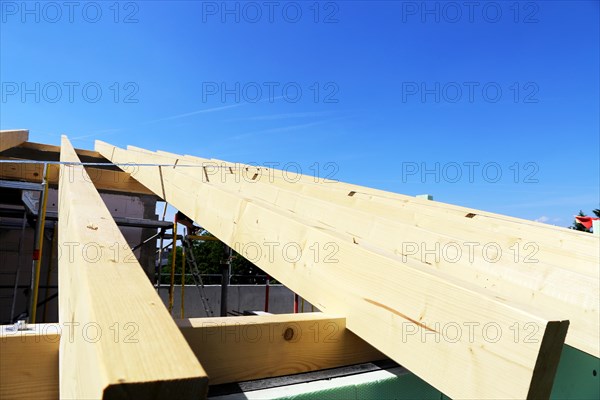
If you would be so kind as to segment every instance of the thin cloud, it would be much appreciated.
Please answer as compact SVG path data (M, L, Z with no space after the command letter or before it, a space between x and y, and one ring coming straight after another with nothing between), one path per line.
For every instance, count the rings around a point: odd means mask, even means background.
M171 116L149 121L146 123L153 123L171 120L189 117L200 114L217 112L238 107L249 104L256 104L254 103L245 102L241 102L235 104L222 106L199 110L187 113ZM283 98L285 96L280 96L269 99L271 98L266 98L255 103L262 103L269 100L272 102Z
M333 113L330 111L317 111L315 112L303 112L289 113L269 115L258 116L243 118L238 119L241 120L252 120L256 121L267 120L273 120L290 119L299 118L318 117L327 115L331 115Z
M236 135L230 139L236 140L243 139L263 134L268 134L275 133L284 132L306 128L311 127L322 125L331 122L341 119L341 118L328 119L330 120L317 121L308 123L291 125L273 128L250 132L244 134Z
M598 204L598 198L592 195L583 195L579 196L561 197L548 199L537 201L513 204L508 204L504 206L507 208L536 208L540 207L561 206L571 206L578 210L583 206L580 205L591 204Z
M117 133L123 130L124 129L118 128L112 128L114 129L109 129L101 130L85 135L78 136L70 138L72 140L79 140L88 138L93 137L101 136L105 136Z
M191 112L172 116L154 120L147 122L150 123L154 123L158 122L178 119L200 114L216 112L228 109L239 107L247 103L238 103L236 104L223 106L204 109L199 110Z

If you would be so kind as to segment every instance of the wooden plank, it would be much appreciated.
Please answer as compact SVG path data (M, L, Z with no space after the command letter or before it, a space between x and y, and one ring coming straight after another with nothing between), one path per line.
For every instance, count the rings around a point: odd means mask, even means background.
M157 154L177 159L187 164L192 163L207 166L207 177L214 177L213 182L221 182L226 175L221 171L224 165L235 175L235 181L255 179L252 183L268 182L280 187L283 183L287 190L292 190L329 201L336 204L345 203L360 209L367 207L368 211L389 219L408 220L420 227L424 224L435 225L437 229L461 235L481 237L487 233L493 237L494 242L501 242L504 247L508 249L517 241L535 244L542 250L536 254L540 262L555 263L561 267L600 280L600 269L596 267L600 262L600 255L596 250L600 245L600 238L585 233L564 228L439 202L427 200L336 181L304 175L288 177L283 171L271 168L259 167L213 159L208 159L191 156L183 156L158 150ZM128 148L139 152L139 148L128 146Z
M86 173L81 165L61 165L59 188L59 245L64 254L59 260L59 320L62 326L73 326L74 334L71 341L62 335L60 345L60 392L62 398L129 399L149 398L162 399L195 399L206 397L207 376L145 275L92 183L84 177ZM80 161L67 138L62 136L61 162L76 162Z
M60 327L56 324L37 324L28 326L28 330L22 331L10 331L11 326L0 326L0 399L26 400L35 399L44 399L53 400L59 398L59 377L58 370Z
M0 152L15 147L28 140L29 132L28 130L2 130L0 133Z
M19 146L21 148L38 152L51 153L55 153L59 158L60 152L60 146L51 145L27 141ZM91 150L75 148L76 154L81 158L85 157L90 158L96 158L100 163L102 159L105 160L98 152Z
M557 343L564 339L568 322L554 316L549 316L507 299L496 298L478 287L455 279L411 259L404 261L377 248L350 242L339 232L314 219L299 216L255 198L203 181L200 174L196 179L180 172L185 168L142 167L133 176L157 194L192 218L233 248L252 244L268 255L255 261L258 266L324 311L345 316L348 329L449 396L462 398L549 397L557 362L556 355L561 349ZM113 162L152 163L159 160L156 156L121 149L97 140L95 149ZM335 247L335 262L313 254L312 250L330 244ZM464 329L471 324L485 329L470 336ZM483 331L493 325L500 334L491 338ZM451 338L444 332L450 326L459 330L459 335ZM297 251L293 258L281 248L292 245ZM268 243L274 244L277 251L269 252ZM518 331L517 340L508 332ZM529 329L531 336L522 340Z
M345 319L320 313L274 315L216 318L194 318L175 321L189 345L209 375L211 384L217 384L286 375L379 360L386 357L345 328ZM57 399L59 395L59 380L58 365L61 328L59 324L31 324L26 331L11 332L8 326L0 326L0 399ZM68 329L63 333L69 335Z
M344 318L320 313L303 313L298 314L205 318L195 318L176 321L188 343L209 375L211 385L280 376L343 366L385 359L385 356L367 343L346 329Z
M130 176L127 172L90 167L85 167L86 172L85 179L90 179L97 189L104 192L125 193L129 194L150 195L154 195L152 192ZM12 162L2 162L0 165L0 179L13 180L38 183L41 182L43 173L43 164L28 164ZM48 176L49 184L53 186L58 185L59 175L59 164L48 164ZM10 161L5 158L0 157L0 159Z
M600 272L597 267L600 257L596 250L600 244L600 239L589 234L564 228L463 207L369 188L340 182L333 182L304 175L294 177L293 188L314 196L327 196L328 200L352 202L358 209L370 204L369 212L374 212L389 217L414 220L415 224L420 224L417 218L435 219L435 224L440 228L452 231L469 229L468 235L487 233L494 235L496 241L503 239L510 240L525 238L530 242L537 244L545 249L538 255L561 263L562 267L587 275L599 280ZM206 165L230 165L236 174L251 177L253 171L259 174L257 181L266 180L276 183L283 180L284 173L280 170L229 163L219 160L209 160L191 156L182 156L181 160L186 163L195 162ZM241 169L248 169L249 173L242 173ZM325 185L329 190L323 191Z
M26 141L17 146L12 148L4 153L3 155L7 157L11 157L23 159L27 159L43 161L58 161L60 157L60 146L51 145ZM75 148L75 151L82 161L89 162L97 162L110 164L107 160L98 153L94 151Z
M508 298L547 312L559 311L563 315L568 315L571 323L565 343L600 358L599 328L600 281L593 277L568 270L562 267L585 262L591 268L598 269L599 261L597 246L586 255L564 253L563 259L549 246L538 247L534 257L530 257L532 251L526 251L534 242L507 237L469 226L469 219L462 218L447 226L439 218L401 212L387 204L374 204L363 199L356 201L347 195L333 196L326 190L300 182L292 183L274 175L267 180L250 180L258 169L249 166L251 173L246 179L231 173L214 175L211 183L254 196L269 203L291 211L296 215L309 216L346 234L348 240L353 240L419 261L424 261L430 266L461 280L475 284L503 298ZM155 154L164 163L194 163L194 159L160 151L156 153L143 151L147 154ZM184 168L181 173L196 177L199 173L191 168ZM460 224L467 225L460 229Z
M367 210L371 214L401 222L409 221L419 227L425 226L452 233L456 237L466 236L469 241L475 236L488 238L508 249L515 244L516 240L527 241L542 247L535 255L544 263L554 264L568 270L600 279L600 272L597 266L600 261L600 255L596 250L600 245L600 238L587 234L553 226L507 217L511 220L502 222L478 219L479 214L491 214L476 210L390 193L390 197L374 196L361 196L358 190L381 192L376 190L338 182L332 183L315 182L313 177L299 176L300 180L292 182L283 178L281 171L260 167L247 166L217 160L219 165L225 165L234 168L234 177L229 174L211 172L206 173L209 177L213 173L213 183L236 182L244 181L255 184L268 183L279 188L330 202L335 205ZM216 161L189 156L182 156L160 151L155 154L188 164L193 163L210 167L218 165ZM255 173L259 176L256 180L251 180ZM526 252L521 251L521 257L527 257ZM240 169L249 170L241 173Z

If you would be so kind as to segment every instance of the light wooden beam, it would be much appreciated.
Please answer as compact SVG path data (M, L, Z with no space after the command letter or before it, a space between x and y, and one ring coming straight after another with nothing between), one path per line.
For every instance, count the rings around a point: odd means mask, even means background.
M72 327L73 334L69 336L62 335L60 345L60 393L62 398L127 399L151 398L156 399L196 399L206 397L207 376L147 278L95 188L81 165L64 165L60 166L59 191L59 246L63 253L59 260L59 320L62 327ZM77 163L79 159L67 138L63 135L61 143L61 161Z
M142 167L133 176L155 193L195 220L234 249L249 245L258 246L263 256L252 261L265 271L324 311L345 316L348 329L449 396L460 398L532 398L549 396L568 324L560 315L548 315L508 299L498 298L474 285L460 281L415 260L406 260L370 245L361 245L330 226L310 217L300 216L244 193L227 189L203 180L201 171L194 177L180 172L186 167ZM112 162L154 163L161 160L155 155L125 150L97 141L95 149ZM489 336L491 327L501 334ZM326 257L332 246L335 257ZM466 331L469 326L473 327L473 335ZM448 329L455 329L456 335L449 333ZM510 333L518 331L517 339Z
M0 152L15 147L28 140L29 134L29 130L2 130L0 133Z
M538 232L532 227L520 237L478 228L481 222L469 218L438 215L429 217L425 206L422 215L417 207L408 211L391 202L381 203L366 199L355 199L345 191L340 192L336 185L286 180L281 173L266 172L257 167L218 162L237 171L217 171L215 161L159 151L155 153L129 146L128 149L159 157L162 163L196 164L210 169L206 175L212 184L258 198L300 216L309 216L346 234L348 239L420 261L457 279L477 285L502 298L507 298L550 313L559 312L570 319L570 328L565 343L600 358L600 329L598 325L600 297L600 279L581 272L585 269L597 271L600 264L599 240L592 238L591 244L585 253L573 251L583 238L576 237L561 240L560 246L541 245L534 240L547 231ZM193 177L198 175L198 170L186 167L181 173ZM254 174L263 174L253 181ZM242 173L239 168L248 168Z
M269 182L274 186L281 187L338 205L343 205L366 211L370 214L398 221L408 221L415 226L432 230L441 230L457 238L465 237L470 241L474 236L500 244L509 252L516 251L515 243L530 243L538 247L519 248L520 257L525 257L535 252L535 260L594 278L596 282L600 280L599 260L600 256L596 250L600 245L600 238L582 232L555 226L435 201L431 201L356 185L303 175L295 176L285 179L286 174L280 170L189 156L179 156L159 151L159 154L179 158L180 162L204 164L218 183L224 175L215 167L223 165L231 167L236 181L243 180L247 181L257 173L256 183Z
M385 359L383 354L345 328L345 318L319 313L291 314L186 319L176 321L188 343L209 375L211 385L280 376L343 366Z
M185 339L209 375L211 385L286 375L380 360L386 357L345 328L345 319L320 313L291 314L216 318L194 318L175 321ZM0 326L0 399L59 399L59 344L61 333L68 336L71 332L58 324L29 324L28 330L13 332L8 329L13 326Z
M12 326L0 326L0 399L27 400L33 399L52 400L59 398L59 377L58 370L60 327L56 324L39 324L30 326L25 331L11 331Z
M35 152L50 153L56 153L59 157L60 151L60 146L51 145L27 141L18 146L23 149L28 150ZM76 154L80 157L86 157L93 158L104 159L98 152L90 150L75 148Z
M105 192L124 193L142 195L154 195L152 192L130 176L127 172L90 167L85 167L86 174L84 179L90 179L98 190ZM43 171L43 164L30 164L11 162L11 159L0 157L0 159L7 161L0 163L0 179L39 183L42 179ZM55 164L48 164L48 180L50 185L55 186L58 184L59 176L59 165Z
M600 245L600 238L582 232L560 227L435 201L431 201L409 196L312 176L289 174L280 170L193 156L183 156L162 151L154 153L188 164L193 163L206 166L206 177L217 184L226 180L230 182L251 181L258 184L267 182L272 186L307 195L313 198L327 201L339 206L346 206L366 211L370 214L399 221L408 221L418 227L435 230L443 227L444 232L456 237L465 236L471 239L475 233L478 238L483 237L501 245L510 252L516 252L514 245L519 242L523 245L530 243L535 246L519 250L519 255L524 258L535 252L535 260L588 276L600 282L600 255L596 250ZM128 149L136 151L149 151L128 145Z

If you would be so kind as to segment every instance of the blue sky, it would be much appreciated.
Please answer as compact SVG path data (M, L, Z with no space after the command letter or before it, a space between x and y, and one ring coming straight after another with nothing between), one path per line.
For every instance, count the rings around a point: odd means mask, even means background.
M313 174L317 162L322 176L334 172L337 179L410 195L429 193L437 200L564 226L569 225L575 212L599 207L599 70L599 5L598 1L480 2L470 8L463 2L364 1L309 2L202 2L198 1L82 2L1 2L0 48L0 129L28 128L31 141L59 144L61 134L67 134L77 147L91 149L96 138L121 146L131 145L194 155L261 164L276 162L291 169L299 163L304 173Z

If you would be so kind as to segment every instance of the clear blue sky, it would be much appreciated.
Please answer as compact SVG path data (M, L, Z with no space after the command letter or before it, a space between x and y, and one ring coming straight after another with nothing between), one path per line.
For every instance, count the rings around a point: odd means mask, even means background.
M411 195L428 193L441 201L566 226L580 208L588 213L599 206L599 35L599 5L598 1L480 2L471 8L462 2L357 1L313 2L217 2L181 1L99 2L51 3L2 1L0 39L1 129L30 128L31 140L56 145L64 132L78 148L92 148L96 138L121 146L130 145L242 162L299 164L308 175L317 161L323 175L333 171L327 163L335 163L337 179ZM422 177L423 168L434 171Z

